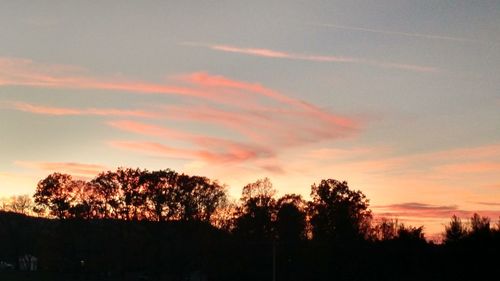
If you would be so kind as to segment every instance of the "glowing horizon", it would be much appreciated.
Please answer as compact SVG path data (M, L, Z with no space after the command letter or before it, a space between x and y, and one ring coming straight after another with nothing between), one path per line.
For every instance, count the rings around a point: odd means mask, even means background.
M238 199L243 185L268 176L281 194L296 193L308 198L311 185L327 178L349 181L350 187L366 194L376 215L398 216L401 221L424 226L429 235L440 232L453 213L466 218L475 211L496 221L500 216L500 97L498 93L500 56L496 50L500 41L498 4L487 4L399 3L332 2L320 4L289 1L274 6L259 0L251 4L254 10L251 14L243 3L199 3L140 5L143 12L138 14L136 5L108 3L99 8L85 3L66 5L51 3L28 8L26 3L0 3L0 29L4 37L0 52L0 197L33 193L37 181L55 171L68 173L82 178L91 178L100 171L122 166L149 169L170 169L216 179L228 185L230 195Z

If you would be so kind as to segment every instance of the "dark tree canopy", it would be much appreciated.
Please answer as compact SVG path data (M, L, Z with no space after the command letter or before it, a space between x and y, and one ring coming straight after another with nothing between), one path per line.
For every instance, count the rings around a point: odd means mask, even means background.
M460 218L455 215L453 215L449 224L445 226L444 241L446 243L455 243L462 240L468 235L468 231L467 227L463 224Z
M144 203L147 214L147 216L154 220L159 221L172 220L177 212L177 208L175 191L177 178L177 172L170 170L162 170L158 171L152 171L143 173L140 180L142 185L144 186L145 198L146 199Z
M307 205L300 195L292 194L286 194L277 201L276 208L277 212L276 217L276 230L278 239L282 241L298 241L306 238L307 235L306 230L306 207Z
M34 200L35 204L46 208L50 215L60 218L66 218L70 216L70 208L74 200L73 195L73 191L74 183L72 178L70 175L57 173L53 173L38 183L36 191L34 195Z
M243 188L242 195L240 200L242 204L238 213L238 218L236 219L235 232L240 235L256 240L269 240L274 238L273 217L276 203L274 197L276 191L272 186L272 184L268 178L263 179L247 185Z
M49 215L62 219L73 218L99 218L133 220L154 220L158 221L173 220L195 220L208 222L215 211L226 199L225 188L216 182L203 177L180 174L170 170L153 171L125 168L120 168L115 171L102 172L89 182L74 179L69 175L54 173L39 182L34 198L38 209L42 211L48 211Z
M354 239L363 239L368 233L372 216L368 206L369 201L361 191L350 190L346 181L341 182L333 179L321 180L319 185L313 184L311 191L312 200L310 207L311 224L314 238L319 239L349 240Z

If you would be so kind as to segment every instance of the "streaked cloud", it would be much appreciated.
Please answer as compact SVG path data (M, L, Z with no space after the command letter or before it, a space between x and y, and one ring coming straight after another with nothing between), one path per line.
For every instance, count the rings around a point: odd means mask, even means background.
M38 63L28 59L24 59L4 57L0 57L0 86L21 86L51 88L78 89L101 90L116 92L124 92L142 94L169 95L206 100L214 102L223 103L229 101L233 104L240 102L244 102L241 97L232 97L220 92L206 91L201 90L180 85L172 85L147 82L130 79L125 79L121 77L96 77L91 75L84 69L74 66Z
M476 212L483 216L486 216L494 219L500 216L500 210L479 210L473 211L459 208L457 205L436 205L424 203L409 202L407 203L401 203L382 206L373 206L375 213L379 216L415 218L421 218L423 217L449 219L451 216L456 215L460 217L469 218Z
M266 58L295 60L328 63L348 63L368 65L378 67L426 73L435 73L440 71L437 67L421 65L406 63L382 61L374 59L350 57L344 56L320 55L314 55L300 54L263 48L241 47L229 45L213 44L206 44L187 42L182 42L183 45L209 48L216 51L262 57Z
M138 134L160 137L165 140L170 140L174 139L188 142L200 148L200 150L184 149L179 149L165 146L165 145L146 142L111 142L111 146L123 148L132 148L132 150L141 150L154 153L157 152L165 156L171 156L179 158L191 158L206 161L212 163L235 162L245 161L259 157L270 157L274 153L268 149L261 146L242 143L226 139L202 135L188 133L181 131L143 123L130 121L112 121L107 124L122 130ZM179 156L184 153L184 157Z
M80 177L87 178L92 177L103 171L108 170L106 166L96 164L92 164L69 162L49 162L27 161L15 161L15 165L26 168L39 170L51 173L54 172L59 172L66 173Z
M297 60L301 60L321 62L359 62L360 60L355 58L347 57L330 56L308 55L295 54L267 49L255 48L243 48L234 46L226 45L211 45L210 48L214 50L235 53L251 55L263 57L274 58L280 58Z
M164 157L172 159L183 159L197 161L203 161L208 164L217 164L238 163L254 159L258 156L255 150L246 148L242 146L235 145L226 149L217 151L218 150L192 149L168 146L164 144L156 142L136 141L110 141L109 145L116 148L140 152L156 156ZM267 151L262 151L262 153L267 153Z
M473 202L476 204L490 206L500 206L500 202Z
M150 112L143 110L130 110L111 108L83 108L85 109L62 107L57 107L38 105L33 104L29 103L17 102L13 102L12 105L14 109L35 114L48 115L62 116L75 115L84 115L107 116L136 117L145 118L157 118L161 116L159 113Z
M223 129L234 131L241 135L239 140L202 135L197 135L156 125L126 120L111 121L106 124L132 133L163 138L163 142L169 139L178 139L189 143L206 152L182 151L192 156L197 154L204 161L221 162L211 158L207 151L218 151L220 157L226 161L246 161L274 157L289 148L330 140L334 140L352 136L360 130L359 122L355 119L333 114L307 102L291 98L277 91L265 87L259 84L240 81L221 76L216 76L205 73L194 73L177 77L182 81L204 89L209 88L226 91L231 90L255 99L256 102L236 109L231 109L215 106L202 106L186 107L175 105L159 107L164 110L168 119L184 120L200 123L208 123ZM177 155L173 148L141 143L133 145L114 145L115 147L128 148L147 151L161 150L165 154ZM259 166L268 171L284 172L280 167L265 164ZM252 143L258 143L263 144L258 146Z
M95 77L79 67L40 64L29 60L10 58L0 58L0 79L3 85L76 89L97 89L105 91L121 91L142 94L160 94L175 95L186 100L174 105L154 105L147 109L88 108L60 107L22 102L10 102L11 108L29 113L59 116L77 116L90 115L107 117L150 118L161 120L183 120L193 124L200 123L210 124L226 132L234 132L240 135L230 134L224 137L219 137L200 134L192 134L183 130L168 128L148 123L125 120L107 121L107 125L132 133L157 138L156 145L149 143L132 144L127 142L115 143L114 147L127 148L144 151L159 150L165 155L170 154L176 156L180 152L186 153L195 161L199 160L212 163L247 161L274 157L286 149L324 141L330 141L355 135L361 128L359 120L329 112L315 105L299 99L293 98L279 91L271 89L258 83L242 81L219 75L214 75L203 72L197 72L171 77L170 84L165 85L114 77ZM176 139L191 145L186 149L167 146L163 143L170 138ZM275 165L263 164L259 166L269 171L283 171ZM263 143L267 148L254 143Z

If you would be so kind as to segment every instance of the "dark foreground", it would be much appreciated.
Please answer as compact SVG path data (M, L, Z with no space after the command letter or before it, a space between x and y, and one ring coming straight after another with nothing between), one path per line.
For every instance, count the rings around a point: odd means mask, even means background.
M273 280L273 247L274 253L276 280L493 280L499 276L495 270L500 260L499 237L492 235L445 245L437 245L409 237L403 237L387 241L322 241L310 240L274 242L263 240L252 240L217 229L206 223L194 222L165 222L97 220L68 220L64 221L33 218L11 213L0 213L0 261L8 262L17 266L19 256L29 254L38 258L37 272L21 272L16 269L0 271L0 281L89 280L216 280Z

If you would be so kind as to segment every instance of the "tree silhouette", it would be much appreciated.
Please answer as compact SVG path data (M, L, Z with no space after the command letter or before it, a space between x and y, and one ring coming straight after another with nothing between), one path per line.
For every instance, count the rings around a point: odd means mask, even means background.
M120 199L119 195L120 189L120 185L117 179L116 173L110 171L106 171L99 174L89 183L92 188L93 194L93 203L97 212L97 216L103 218L113 218L117 219L121 217L119 209L120 209Z
M254 240L270 240L274 238L273 217L276 202L273 197L277 191L272 186L272 182L267 178L254 182L243 187L242 196L240 200L242 204L239 211L238 218L236 219L235 232L238 234Z
M277 212L276 217L276 230L278 239L282 241L295 242L306 238L306 203L300 195L292 194L286 194L277 201L276 208Z
M490 219L487 217L481 217L478 213L474 213L472 217L470 219L470 223L471 229L469 234L471 238L477 241L479 240L483 241L487 241L490 237L491 233L490 223Z
M72 196L71 203L69 211L70 217L84 219L88 219L96 217L92 209L93 205L93 198L92 196L93 192L88 182L81 180L73 180L67 184L70 186L65 189L71 191Z
M393 219L381 218L379 223L378 224L374 226L373 231L374 239L381 241L386 241L395 239L398 235L398 230L399 226L398 221L397 219Z
M180 206L180 211L179 216L181 220L191 221L192 220L204 221L208 222L218 206L225 200L225 194L224 187L215 182L210 181L208 178L196 176L183 175L177 176L176 197Z
M405 226L404 224L400 224L397 233L397 240L402 241L406 243L414 243L412 244L420 243L425 244L426 240L425 241L425 236L423 230L423 226L417 227L409 226Z
M320 185L312 184L311 193L312 201L309 206L313 236L316 239L350 240L355 239L363 239L368 234L372 216L368 206L369 201L361 191L354 191L349 189L347 182L341 182L333 179L321 180Z
M128 220L138 220L140 217L141 209L144 205L144 197L145 193L141 189L140 178L143 173L140 169L124 168L118 168L116 172L116 180L119 186L120 193L120 210L121 216Z
M239 213L239 206L236 200L230 200L227 198L223 200L213 214L210 221L212 225L229 233L234 232L235 228L236 219Z
M462 222L460 218L455 215L453 215L450 222L445 226L444 241L446 243L455 243L462 240L467 237L468 233L468 229L467 228Z
M73 198L73 189L72 178L70 175L58 173L53 173L38 183L34 198L35 203L44 210L48 209L50 215L57 217L61 219L70 217L70 210Z
M2 199L2 200L0 204L0 210L10 211L22 214L31 214L31 213L33 209L34 205L33 201L29 195L20 195L16 196L11 196L10 198L6 199Z
M119 168L115 171L102 172L90 181L73 179L70 175L54 173L39 182L34 196L36 207L49 218L35 218L14 213L9 211L24 212L30 203L11 199L6 212L0 212L0 241L9 241L0 245L0 260L14 261L21 255L32 252L43 264L43 270L62 273L50 280L82 280L82 261L87 271L93 273L92 280L129 280L127 273L139 274L151 280L186 280L194 272L206 274L207 280L242 280L264 280L274 274L279 280L415 280L433 276L440 280L483 279L481 268L493 268L496 264L496 256L500 249L500 226L491 228L489 218L474 214L467 225L454 215L445 229L444 245L426 242L423 227L406 226L393 219L382 218L372 226L372 218L365 195L359 191L349 189L347 182L328 179L311 186L311 201L306 202L299 195L287 194L275 200L276 191L268 178L244 186L239 203L227 200L225 186L205 177L180 174L172 170L149 171L138 169ZM70 271L76 278L64 276ZM19 201L18 206L11 207L14 201ZM65 219L63 223L52 218ZM0 280L4 279L0 268ZM364 239L363 243L353 243Z
M144 172L141 177L140 181L145 187L145 206L148 213L148 217L154 220L160 221L171 220L175 214L177 205L174 199L176 181L178 174L171 170L159 170L161 171Z

